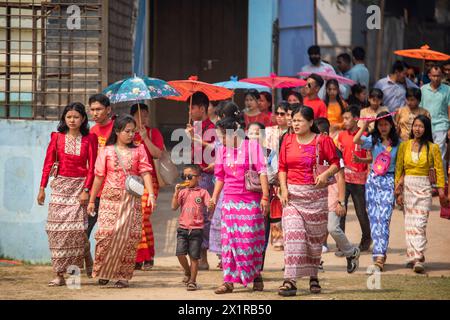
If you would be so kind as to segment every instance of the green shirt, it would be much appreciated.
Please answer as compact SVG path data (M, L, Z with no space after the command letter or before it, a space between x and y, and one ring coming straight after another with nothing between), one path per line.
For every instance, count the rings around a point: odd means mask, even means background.
M429 83L425 85L423 85L421 89L422 95L420 106L424 108L430 112L432 124L432 128L433 132L440 131L447 131L449 128L449 123L448 106L450 106L450 87L444 84L441 84L438 89L434 91L431 87Z

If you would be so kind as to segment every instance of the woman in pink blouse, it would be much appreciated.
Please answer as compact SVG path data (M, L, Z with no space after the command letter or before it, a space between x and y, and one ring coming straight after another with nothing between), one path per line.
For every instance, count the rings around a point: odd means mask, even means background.
M216 124L217 134L222 144L218 149L216 156L215 167L216 184L211 201L215 205L223 188L222 217L222 226L221 230L222 242L222 266L224 274L224 283L214 292L218 294L231 293L234 288L234 283L239 283L246 286L253 281L253 291L263 291L263 281L260 273L262 264L265 241L265 216L268 212L269 200L269 191L264 154L260 145L255 141L251 141L244 139L243 130L238 130L239 125L235 118L225 118ZM263 193L247 191L245 184L245 173L250 169L258 172Z
M99 285L105 285L112 279L117 279L115 286L119 288L129 287L128 282L132 277L135 265L136 253L137 246L141 239L142 227L141 199L127 192L125 188L125 181L128 175L141 176L144 181L145 188L149 191L148 206L155 207L155 198L151 174L153 170L143 145L136 146L133 142L136 128L136 123L132 116L125 115L116 119L113 130L104 148L100 152L95 165L95 178L88 207L88 213L93 214L95 198L104 180L105 182L101 197L98 221L98 230L95 235L96 243L96 252L93 275L100 278Z

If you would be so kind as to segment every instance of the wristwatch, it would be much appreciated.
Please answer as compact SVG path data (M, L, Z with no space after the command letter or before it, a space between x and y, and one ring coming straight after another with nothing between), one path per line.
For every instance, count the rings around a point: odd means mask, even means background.
M88 188L84 188L83 191L87 193L89 193L90 189Z

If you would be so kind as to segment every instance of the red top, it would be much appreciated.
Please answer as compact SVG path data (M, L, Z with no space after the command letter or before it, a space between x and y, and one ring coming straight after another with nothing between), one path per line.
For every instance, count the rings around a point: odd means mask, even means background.
M316 162L316 142L319 138L319 163L323 164L325 160L329 165L336 165L339 169L339 158L336 151L336 147L330 137L326 136L319 136L319 135L308 144L299 144L297 140L296 134L286 134L282 142L279 158L279 172L287 172L287 183L295 185L309 185L314 184L313 168Z
M56 153L59 164L58 171L58 176L79 178L80 177L86 177L84 188L91 188L94 180L94 167L97 155L98 144L97 137L93 134L89 134L86 136L79 136L75 138L67 134L56 132L52 132L50 142L48 146L43 168L41 182L41 187L46 187L48 183L50 171L56 159Z
M163 137L160 131L156 128L152 128L146 127L147 133L147 134L150 138L151 142L160 150L164 150L164 142ZM140 132L136 132L135 135L134 139L134 143L137 145L143 144L148 157L149 161L153 168L155 168L155 164L154 163L153 158L150 152L139 133ZM154 181L158 181L154 179L156 179L156 170L152 170L152 177Z
M361 146L357 145L353 142L354 137L357 133L359 128L353 132L348 131L350 130L341 131L338 136L338 146L343 154L343 158L345 166L345 179L347 183L361 184L365 184L367 176L366 176L368 165L363 163L353 163L352 158L353 154L361 158L367 158L367 151L361 148ZM365 132L364 135L368 135Z
M114 124L114 120L110 120L106 125L102 126L98 124L94 125L90 130L90 133L92 133L96 135L98 139L98 146L100 147L104 147L113 129Z
M106 143L113 129L114 124L114 120L110 120L107 124L102 126L98 124L94 125L90 130L90 133L92 133L96 135L98 140L98 147L101 148L106 146ZM104 181L97 196L98 197L100 197L105 183L105 181Z
M315 119L323 117L323 118L327 118L328 114L327 108L325 104L322 100L318 98L311 100L310 101L308 97L305 97L303 101L303 106L307 106L312 108L314 112L314 117Z
M201 122L201 135L202 141L207 142L205 143L212 144L215 140L215 124L209 119L201 121L194 121L194 135L200 134L199 125ZM193 141L192 146L192 159L194 164L199 164L202 169L206 168L210 163L214 163L214 159L215 155L214 149L212 149L211 153L212 161L207 161L209 157L205 154L205 150L206 146L204 146L199 143L194 143Z
M255 116L249 116L246 114L244 114L244 118L246 127L247 130L250 123L257 122L262 123L266 127L272 126L271 115L270 115L266 113L261 113Z
M179 227L185 229L202 229L204 226L204 221L203 212L204 208L208 206L210 198L210 196L207 190L197 187L195 188L187 188L180 191L178 195L178 202L181 207L181 214L179 218Z

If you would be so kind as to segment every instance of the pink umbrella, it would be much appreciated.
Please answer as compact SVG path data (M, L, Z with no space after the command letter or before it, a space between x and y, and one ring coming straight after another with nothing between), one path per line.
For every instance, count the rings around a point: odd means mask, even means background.
M238 81L257 84L272 88L272 106L273 112L275 112L274 89L279 88L283 88L300 87L306 85L306 81L302 79L293 78L289 77L280 77L273 73L268 77L263 77L247 78Z
M297 74L303 77L307 77L312 74L316 74L320 76L325 80L329 80L334 79L336 80L341 84L353 85L357 83L356 82L352 80L338 75L334 73L330 70L328 70L324 72L300 72Z

